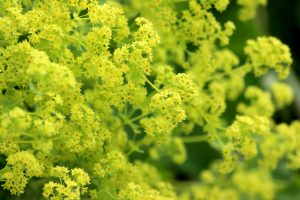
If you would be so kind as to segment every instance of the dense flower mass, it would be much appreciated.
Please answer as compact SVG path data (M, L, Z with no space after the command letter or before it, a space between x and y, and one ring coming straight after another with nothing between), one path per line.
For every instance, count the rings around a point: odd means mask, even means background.
M274 70L281 80L287 77L292 63L291 54L288 47L276 38L266 36L248 40L244 48L245 60L239 58L228 46L231 37L237 27L231 21L220 23L214 13L226 11L230 0L129 0L0 0L0 164L0 199L12 199L16 196L22 199L77 200L82 199L107 200L111 199L128 200L169 200L274 199L279 190L288 190L291 184L273 175L277 169L291 175L300 168L300 120L289 124L276 124L272 117L276 111L290 105L293 100L293 91L290 86L282 82L275 82L268 91L256 85L245 84L245 75L252 74L258 77ZM186 147L187 143L205 141L221 155L207 169L201 172L198 179L182 186L159 160L169 160L173 166L181 166L189 157ZM237 0L240 7L239 18L244 21L254 17L258 6L265 5L267 0ZM229 118L224 115L227 110L228 102L235 102L237 106L233 116ZM200 128L204 133L194 133Z

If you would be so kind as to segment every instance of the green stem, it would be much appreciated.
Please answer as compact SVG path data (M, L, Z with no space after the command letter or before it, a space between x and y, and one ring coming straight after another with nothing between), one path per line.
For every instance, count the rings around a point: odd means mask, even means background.
M138 129L137 131L138 126L135 124L132 123L134 122L129 119L127 118L129 117L121 113L119 113L124 122L121 126L127 125L132 129L135 134L138 133Z
M219 135L214 132L210 133L215 137L221 147L224 147L224 144L220 137L218 136Z
M133 116L136 111L135 109L132 109L128 116L130 118Z
M143 114L136 117L132 118L128 121L133 122L134 122L140 119L145 117L150 114L151 114L151 112L149 113Z
M202 142L206 142L208 138L207 135L200 135L198 136L193 136L185 137L181 137L181 140L185 143L193 143Z
M144 138L139 141L135 144L135 147L131 147L130 151L125 154L128 156L129 156L134 152L144 153L143 152L143 151L139 149L141 145L143 145L146 140L145 136Z
M87 14L81 15L79 16L78 14L78 18L83 18L87 17L87 20L89 16L87 12Z
M223 147L224 145L223 141L221 139L218 135L219 134L217 134L213 131L211 132L210 132L213 136L214 137L215 137L220 146ZM202 112L201 113L204 120L208 125L209 122L208 117Z
M125 116L128 115L128 105L129 104L125 103L124 108L124 114Z
M158 92L160 91L150 80L149 82L149 78L148 80L146 76L142 75L143 79L155 90Z
M132 118L130 118L136 111L137 110L132 110L132 111L128 116L124 114L120 113L119 114L122 120L123 120L121 125L120 125L113 131L117 132L122 126L129 125L134 131L136 134L136 129L137 127L135 126L138 126L133 123L134 122L142 118L147 116L147 115L151 114L151 112L144 114L142 114L136 117Z
M110 192L108 187L106 187L106 192L110 197L114 199L119 199L116 197L112 194Z

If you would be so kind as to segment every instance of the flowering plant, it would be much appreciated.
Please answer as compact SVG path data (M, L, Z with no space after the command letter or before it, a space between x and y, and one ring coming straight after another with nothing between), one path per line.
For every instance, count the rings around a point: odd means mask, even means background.
M269 92L257 86L245 84L245 76L249 74L259 77L273 70L281 80L288 76L292 60L289 48L275 37L263 36L248 40L244 49L246 60L240 59L228 46L231 36L235 30L235 24L230 21L223 24L216 19L215 12L224 12L230 0L144 0L111 0L107 1L83 0L0 0L0 152L1 156L0 181L2 188L0 195L1 199L12 199L20 197L24 199L96 199L144 200L259 199L275 199L277 192L290 188L290 183L273 175L276 170L299 176L296 172L300 167L300 120L289 124L276 124L272 118L275 111L292 103L293 92L290 86L280 81L274 84ZM206 142L222 155L205 170L200 173L198 181L194 181L183 187L175 181L174 174L166 172L166 167L159 163L167 157L173 165L181 166L187 159L186 143ZM257 7L266 4L266 0L237 0L240 7L239 18L244 21L254 17ZM235 102L237 106L232 119L224 117L229 102ZM195 132L196 128L203 130L201 134Z

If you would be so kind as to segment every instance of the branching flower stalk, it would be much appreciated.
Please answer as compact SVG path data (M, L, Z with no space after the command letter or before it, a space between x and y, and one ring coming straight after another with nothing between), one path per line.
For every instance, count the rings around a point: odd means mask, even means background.
M279 79L284 79L288 76L292 60L289 48L275 37L264 36L248 40L244 49L246 60L243 64L238 57L228 46L231 37L237 27L230 21L221 24L215 17L215 12L225 12L230 0L166 0L128 1L110 0L106 1L88 0L0 0L0 167L0 199L32 199L107 200L111 199L126 200L178 200L255 199L272 200L281 190L287 191L294 185L281 179L282 187L277 187L278 178L274 172L279 172L297 177L300 166L300 122L296 120L290 124L277 124L272 118L276 110L283 109L293 102L293 90L281 80L274 84L269 91L245 83L245 76L250 73L259 78L270 71L275 71ZM221 155L207 169L201 172L198 180L188 185L174 184L175 172L160 163L172 163L168 166L180 166L187 162L188 154L186 147L191 143L202 144L206 142ZM236 2L241 6L239 17L244 21L254 17L257 7L266 4L265 0L240 0ZM226 117L229 102L235 103L234 116Z

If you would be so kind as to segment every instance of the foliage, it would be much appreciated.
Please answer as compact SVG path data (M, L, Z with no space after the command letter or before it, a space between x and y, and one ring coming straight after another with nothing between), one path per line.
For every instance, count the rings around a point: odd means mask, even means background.
M257 199L274 199L282 192L294 186L290 181L282 179L276 172L299 178L300 158L300 121L276 124L272 117L275 111L291 104L293 100L293 92L289 85L279 81L273 85L269 91L245 83L245 77L250 74L261 77L273 69L281 80L287 77L292 63L291 55L288 47L275 37L265 36L247 40L244 50L246 60L241 59L227 47L236 28L233 22L229 21L223 24L216 19L215 14L226 10L230 0L144 0L101 1L91 0L0 0L0 124L0 154L3 159L0 175L3 197L9 199L19 196L23 199L118 199L122 200ZM176 166L182 165L188 157L186 146L189 142L207 142L222 155L199 175L199 179L183 186L174 179L175 173L166 173L167 169L159 162L167 158ZM239 16L241 20L253 19L258 5L265 5L267 1L237 0L240 7ZM237 103L233 116L227 118L225 114L231 102ZM203 134L194 134L198 126L203 130Z

